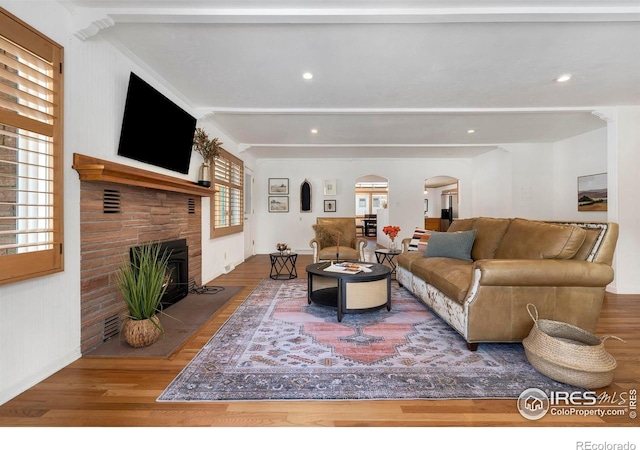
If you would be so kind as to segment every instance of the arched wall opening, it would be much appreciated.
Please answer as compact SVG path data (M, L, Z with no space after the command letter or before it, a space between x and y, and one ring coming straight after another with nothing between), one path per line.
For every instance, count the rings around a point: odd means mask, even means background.
M366 237L376 237L378 228L378 217L379 213L387 208L389 195L389 186L388 179L378 175L371 174L360 177L355 180L355 212L357 229L359 234Z
M425 229L436 231L446 231L454 219L458 218L459 200L459 179L449 176L436 176L425 179L424 188L424 207Z

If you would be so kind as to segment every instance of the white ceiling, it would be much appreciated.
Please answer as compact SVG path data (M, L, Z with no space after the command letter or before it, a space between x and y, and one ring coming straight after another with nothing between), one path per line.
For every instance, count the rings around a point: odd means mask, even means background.
M251 1L137 1L73 0L65 3L74 13L76 36L85 41L103 35L170 86L185 101L257 157L470 157L511 142L532 143L553 142L605 126L605 122L592 112L608 106L640 104L640 1L530 1L526 0L476 1L341 0ZM562 85L553 80L562 73L572 73L572 79ZM302 72L313 72L313 80L303 80Z

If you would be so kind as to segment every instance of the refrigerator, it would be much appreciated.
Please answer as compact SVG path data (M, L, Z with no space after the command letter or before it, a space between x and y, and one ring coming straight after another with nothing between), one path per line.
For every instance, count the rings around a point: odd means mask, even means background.
M458 218L458 204L457 193L445 193L441 195L441 222L440 231L446 231L449 227L454 218L455 219Z

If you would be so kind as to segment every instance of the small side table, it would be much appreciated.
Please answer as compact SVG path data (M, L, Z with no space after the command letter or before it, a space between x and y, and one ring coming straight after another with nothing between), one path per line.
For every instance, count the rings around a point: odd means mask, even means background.
M296 262L297 258L297 253L286 254L277 252L278 253L270 253L271 268L270 273L270 278L276 280L285 280L297 278Z
M382 264L388 263L391 268L391 276L395 279L396 268L395 257L401 254L401 250L378 249L374 251L377 263Z

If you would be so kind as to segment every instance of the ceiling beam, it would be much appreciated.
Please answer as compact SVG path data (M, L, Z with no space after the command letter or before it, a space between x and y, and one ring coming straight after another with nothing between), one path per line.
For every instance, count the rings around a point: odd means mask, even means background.
M346 24L361 24L446 23L549 22L597 22L640 21L640 6L617 5L597 6L555 6L533 7L529 6L505 7L389 8L197 8L141 7L140 2L132 1L128 7L93 8L82 6L73 8L75 34L80 40L85 40L97 34L100 30L113 26L117 23L213 24L304 23Z

